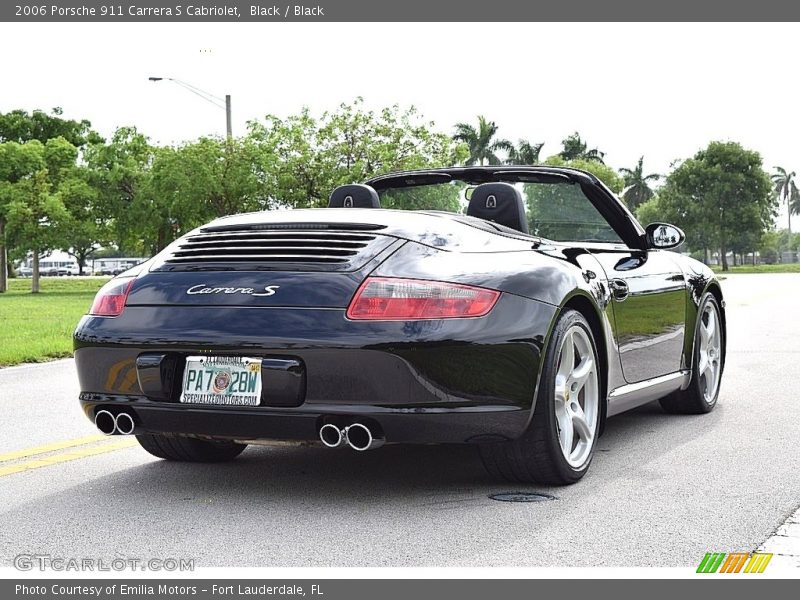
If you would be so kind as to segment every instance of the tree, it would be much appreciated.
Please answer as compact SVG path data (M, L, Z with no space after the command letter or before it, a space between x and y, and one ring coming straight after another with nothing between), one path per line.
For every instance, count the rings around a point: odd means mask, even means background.
M91 123L86 120L77 121L61 118L62 111L59 107L52 109L50 114L40 110L34 110L31 114L23 110L14 110L7 113L0 113L0 145L6 149L0 153L0 183L15 185L21 178L33 175L33 170L24 168L20 171L21 165L20 160L25 161L25 155L30 159L32 146L29 150L21 150L26 142L35 140L45 145L51 139L62 138L74 147L81 147L90 140L96 140L100 137L90 130ZM7 259L6 227L7 217L4 212L8 205L11 187L6 186L5 193L6 200L0 199L0 292L7 290L7 278L9 267ZM17 144L16 147L9 144Z
M45 162L43 148L39 142L27 144L21 144L17 142L0 143L0 292L6 292L7 286L8 264L7 260L8 246L8 233L7 228L10 208L13 202L18 202L23 192L21 182L31 177L38 171L45 168Z
M111 236L120 248L139 253L152 247L152 241L145 238L149 232L148 214L146 202L142 195L142 189L148 184L149 172L154 158L154 149L147 138L134 127L120 127L114 133L109 142L99 141L88 145L84 152L84 159L89 170L91 185L98 191L97 210L110 218Z
M657 222L671 222L676 219L669 220L665 215L667 210L659 200L659 196L655 195L638 206L635 211L635 215L638 221L644 226Z
M657 203L666 221L672 222L686 231L688 245L693 248L715 248L719 250L723 270L728 270L727 252L736 246L734 240L748 239L752 250L757 247L764 232L770 228L775 212L776 201L769 176L764 172L760 155L733 142L711 142L708 147L698 152L694 157L683 162L667 177L665 184L659 191Z
M605 153L596 148L589 149L587 144L581 137L578 132L575 132L562 140L563 151L558 155L564 160L569 161L579 159L590 161L595 161L603 164Z
M530 230L536 235L555 240L574 239L607 239L610 231L603 219L585 195L580 186L565 182L550 184L534 183L522 185L522 191L526 206ZM594 175L615 193L619 193L624 185L620 175L610 167L595 161L583 159L565 160L558 155L545 159L544 164L550 166L574 168L589 172Z
M32 160L30 164L38 168L19 179L10 190L10 199L6 208L10 239L17 247L31 252L33 258L32 293L39 293L39 254L59 245L59 227L67 215L60 197L52 190L64 180L64 170L74 164L77 149L63 138L53 138L43 145L37 139L24 143L25 151Z
M64 179L60 184L57 192L65 210L60 225L59 239L63 248L78 261L79 275L82 275L88 258L104 245L112 242L111 216L100 201L100 192L92 183L94 178L88 166L82 165L69 170Z
M51 138L45 145L45 158L49 182L55 196L48 210L48 224L51 230L47 234L47 245L63 249L77 259L80 274L82 274L86 259L104 242L109 238L108 223L111 217L98 202L98 193L91 183L91 172L86 166L77 164L78 152L76 147L63 138Z
M14 110L4 114L0 114L0 142L11 141L22 143L33 140L37 140L44 144L50 139L61 137L76 147L81 147L91 140L98 141L100 136L90 130L91 124L88 120L76 121L62 118L63 111L59 106L52 109L50 114L40 110L34 110L31 114L23 110Z
M157 149L139 208L145 215L144 222L148 228L143 237L151 241L151 250L156 253L176 237L216 217L269 208L269 202L257 173L259 157L258 147L248 138L239 139L202 138L180 146Z
M464 143L468 146L469 155L464 163L468 166L480 164L498 165L502 162L495 152L504 151L511 152L515 147L506 139L495 139L498 128L495 122L486 120L485 116L478 116L478 128L466 123L459 123L455 125L456 132L453 136L453 140Z
M534 165L539 163L540 159L540 153L545 143L532 143L526 140L519 140L518 145L510 147L508 157L505 163L511 165Z
M614 169L602 163L592 159L580 158L569 160L565 160L559 154L548 158L544 161L544 165L569 167L586 171L594 175L606 185L610 190L616 194L620 194L624 188L624 180Z
M623 177L625 186L622 196L630 210L635 211L636 208L653 197L654 193L652 189L649 185L650 181L656 182L662 176L656 173L644 175L643 164L643 155L639 160L636 167L632 169L620 168L619 170Z
M249 138L256 147L258 156L257 174L263 186L262 202L269 206L310 207L327 205L329 194L338 185L362 181L373 176L399 170L434 168L463 161L466 156L466 147L456 144L446 135L435 131L433 123L424 121L414 108L404 110L396 105L377 112L364 109L362 98L350 104L341 104L335 112L327 112L317 119L306 108L299 114L283 119L273 116L249 124ZM395 208L406 208L400 202Z
M763 262L767 264L775 264L778 260L778 255L779 251L782 246L780 238L781 236L779 232L775 231L767 231L763 236L757 249Z
M791 220L792 212L796 214L800 213L800 194L797 187L795 179L796 175L795 171L789 172L781 167L775 166L775 172L771 177L776 192L780 201L785 203L787 207L788 229L789 235L791 238Z

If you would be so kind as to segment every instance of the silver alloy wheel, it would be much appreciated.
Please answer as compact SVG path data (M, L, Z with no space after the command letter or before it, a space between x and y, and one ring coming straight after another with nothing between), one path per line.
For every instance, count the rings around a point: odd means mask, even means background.
M714 402L716 397L721 375L721 335L719 314L715 304L711 302L707 302L700 317L699 330L699 341L698 378L705 401L710 404Z
M591 456L599 413L599 389L597 367L597 359L587 331L578 325L572 325L565 334L559 352L559 357L555 383L555 412L559 441L562 453L568 464L574 468L581 468Z

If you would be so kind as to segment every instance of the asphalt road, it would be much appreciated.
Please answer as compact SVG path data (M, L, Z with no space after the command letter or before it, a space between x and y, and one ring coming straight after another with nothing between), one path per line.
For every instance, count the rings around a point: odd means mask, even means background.
M0 559L6 567L17 553L45 553L66 557L194 558L198 566L696 566L706 551L754 551L800 504L800 319L798 315L800 275L732 275L723 282L729 318L729 355L718 409L706 416L669 416L654 403L610 420L589 475L574 487L548 489L499 483L487 477L472 447L385 447L374 452L356 453L346 450L250 447L236 462L222 465L175 464L154 459L127 440L106 439L60 449L52 444L97 434L77 406L78 385L71 360L0 370L0 405L3 411L0 444ZM541 491L557 496L555 500L537 503L502 503L487 497L501 491ZM51 451L26 456L18 451L40 446Z

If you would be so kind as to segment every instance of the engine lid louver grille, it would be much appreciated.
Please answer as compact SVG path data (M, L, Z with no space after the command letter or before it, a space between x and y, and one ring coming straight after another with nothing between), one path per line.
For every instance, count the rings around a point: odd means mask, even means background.
M289 230L202 231L184 238L164 260L159 270L173 270L185 268L231 268L235 269L252 268L268 268L275 269L300 267L310 270L348 270L358 267L373 257L393 241L390 237L358 231L300 231L293 229Z

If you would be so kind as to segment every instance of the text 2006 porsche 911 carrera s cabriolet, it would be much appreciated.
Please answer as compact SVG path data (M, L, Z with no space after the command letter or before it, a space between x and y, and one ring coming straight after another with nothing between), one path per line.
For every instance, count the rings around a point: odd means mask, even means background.
M250 443L309 441L363 451L388 443L472 443L492 474L514 481L567 485L586 474L606 418L657 399L668 413L707 413L716 405L725 358L725 312L721 289L710 268L670 249L685 239L678 228L661 222L642 228L620 200L591 174L572 169L545 167L462 167L391 174L333 190L328 208L261 212L220 218L181 237L149 261L114 278L102 288L73 335L83 411L104 434L134 435L150 454L171 460L210 461L233 459ZM424 210L431 206L453 206L457 212ZM391 206L416 207L420 210L391 210Z

